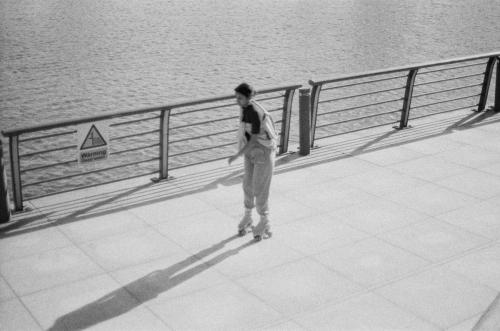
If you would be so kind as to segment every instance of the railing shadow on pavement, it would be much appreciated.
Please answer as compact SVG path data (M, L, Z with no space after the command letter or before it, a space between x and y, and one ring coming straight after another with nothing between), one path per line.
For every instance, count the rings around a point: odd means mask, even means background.
M211 169L197 171L166 181L113 189L105 193L89 194L84 197L71 199L50 204L35 206L35 210L19 217L12 222L0 227L0 238L13 236L57 225L79 221L92 217L104 215L115 212L169 200L197 193L216 189L222 186L231 186L241 183L242 169L241 165L229 166L224 162ZM346 136L331 143L324 141L322 146L313 149L310 155L303 157L296 152L289 153L277 159L276 164L275 175L346 158L365 153L449 134L457 130L463 130L493 123L500 122L500 114L491 108L481 113L473 112L460 112L455 115L449 114L442 118L428 122L416 123L413 127L402 130L395 129L390 131L386 129L376 130L372 133L366 130L363 136L350 137Z
M151 300L207 270L217 264L237 254L242 250L252 245L256 242L252 240L235 248L225 251L206 261L200 260L224 248L226 243L227 244L239 237L234 235L219 242L206 249L200 251L175 264L164 269L154 271L138 279L131 282L116 290L105 295L100 298L58 318L48 330L53 331L63 331L82 330L126 313ZM200 262L200 264L193 266L196 262Z
M500 113L496 112L491 108L481 113L473 112L461 112L456 115L449 114L439 120L434 120L428 123L424 122L414 125L403 130L395 129L387 131L374 130L374 133L367 133L361 136L357 136L343 140L330 143L326 141L320 146L316 145L312 150L311 154L306 157L302 157L297 154L289 154L279 159L276 163L277 167L276 174L299 169L314 165L322 164L370 152L420 141L441 136L447 135L453 132L478 127L489 124L500 122Z

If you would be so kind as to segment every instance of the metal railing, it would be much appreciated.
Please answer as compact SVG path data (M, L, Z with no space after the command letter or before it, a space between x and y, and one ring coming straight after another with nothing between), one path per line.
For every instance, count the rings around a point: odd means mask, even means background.
M172 104L158 107L126 111L108 112L98 115L3 131L3 135L9 138L9 154L12 192L15 211L22 211L24 190L32 189L27 195L31 198L151 174L158 174L157 180L167 179L171 170L223 159L234 153L235 137L239 113L232 108L237 107L233 94L219 97ZM409 120L469 108L479 111L485 110L491 83L495 81L495 110L500 112L500 52L344 76L326 80L308 81L313 89L302 89L300 101L300 152L303 156L310 153L304 144L313 147L316 140L343 134L396 123L399 129L407 128ZM110 158L106 162L82 164L70 153L76 153L78 149L75 139L79 124L108 121L110 130ZM287 152L289 139L294 92L302 85L290 85L260 91L258 98L273 115L280 132L279 154Z
M311 124L310 143L312 148L316 140L376 127L397 124L400 129L407 127L409 120L473 107L478 111L485 110L491 82L494 76L494 67L496 62L495 110L500 111L500 52L448 60L362 73L323 80L310 80L311 90L310 106L311 112Z
M9 153L12 191L15 211L23 210L23 190L27 188L38 187L39 191L30 194L30 198L67 191L77 188L84 188L104 183L157 173L157 180L168 179L170 170L223 159L234 153L235 133L238 124L239 112L233 94L212 98L172 104L159 107L127 111L107 112L101 115L85 117L2 131L2 135L9 138ZM110 159L105 162L80 165L77 158L72 158L76 153L78 145L74 143L78 125L108 120L111 132L109 140L112 147L109 153ZM288 148L294 91L302 85L291 85L261 90L256 99L262 102L273 116L280 135L278 154L286 153ZM112 171L120 170L114 177L108 174Z

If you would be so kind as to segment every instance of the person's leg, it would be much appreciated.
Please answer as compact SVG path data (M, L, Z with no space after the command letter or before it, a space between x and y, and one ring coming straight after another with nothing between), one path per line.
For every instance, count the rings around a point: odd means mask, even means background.
M244 215L242 219L238 225L238 230L240 235L244 235L247 229L252 223L252 211L255 205L253 182L254 165L250 157L244 154L244 173L243 182L244 202L244 206L245 210Z
M253 178L254 193L256 198L256 207L257 211L260 216L260 221L253 234L262 236L265 232L269 232L269 200L270 186L274 169L274 151L263 148L259 148L259 152L256 153Z

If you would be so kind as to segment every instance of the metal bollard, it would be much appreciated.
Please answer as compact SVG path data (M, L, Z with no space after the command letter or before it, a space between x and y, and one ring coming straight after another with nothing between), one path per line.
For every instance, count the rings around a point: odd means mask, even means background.
M300 123L299 132L300 144L299 155L310 155L311 124L310 103L310 89L306 88L301 88L303 89L299 89L299 125Z
M10 221L11 216L9 200L8 194L6 177L5 170L3 162L3 149L2 142L0 139L0 223L6 223Z

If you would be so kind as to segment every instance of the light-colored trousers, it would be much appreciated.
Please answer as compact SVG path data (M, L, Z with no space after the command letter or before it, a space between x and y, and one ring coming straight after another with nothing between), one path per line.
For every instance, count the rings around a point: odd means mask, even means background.
M244 202L244 208L251 209L255 206L258 214L262 216L267 216L269 213L269 207L268 202L269 198L270 186L273 174L275 158L275 151L260 145L256 145L246 152L244 156L244 176L243 180Z

